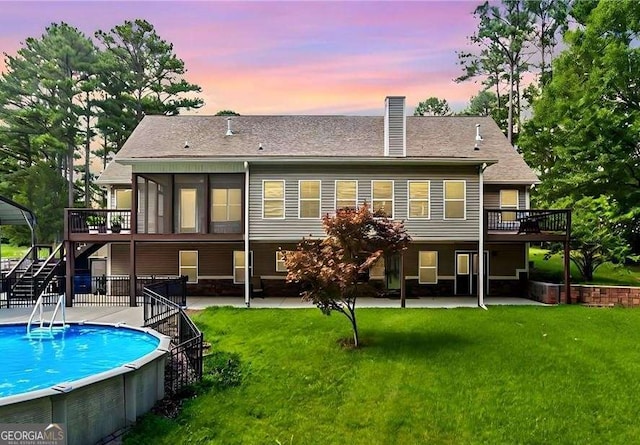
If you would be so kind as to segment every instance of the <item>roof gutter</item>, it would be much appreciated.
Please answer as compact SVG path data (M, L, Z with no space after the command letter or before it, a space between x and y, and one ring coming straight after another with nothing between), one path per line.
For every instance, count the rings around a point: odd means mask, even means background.
M313 157L271 156L269 157L251 157L247 158L231 157L219 157L213 158L207 157L177 158L123 158L117 159L117 162L124 165L143 165L149 163L174 163L178 162L187 163L205 163L232 162L241 164L247 162L254 164L270 164L274 163L279 164L300 164L304 163L327 164L338 164L343 165L346 163L370 165L381 164L436 165L480 165L485 164L489 165L497 163L498 159L464 158L405 158L383 157L368 158L348 157Z
M542 182L539 180L486 180L485 179L484 184L501 185L526 185L539 184Z

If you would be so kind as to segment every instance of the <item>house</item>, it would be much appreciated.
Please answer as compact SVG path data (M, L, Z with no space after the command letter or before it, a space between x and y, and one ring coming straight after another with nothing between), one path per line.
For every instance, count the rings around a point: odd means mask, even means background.
M106 274L130 278L133 304L137 276L160 275L188 275L190 295L238 295L250 304L251 283L258 281L266 296L295 295L299 289L285 281L286 271L280 250L292 250L303 237L323 237L321 216L341 207L356 206L364 201L394 219L403 220L414 241L402 257L379 262L370 272L370 281L387 290L401 289L408 296L477 295L480 306L485 295L521 295L528 273L527 242L539 240L565 240L568 214L564 211L529 210L529 192L538 179L490 117L407 117L404 97L386 97L384 116L145 116L115 158L98 180L108 191L109 210L104 210L105 217L117 215L126 230L103 229L104 233L90 234L85 221L90 210L68 209L66 237L68 253L87 243L108 246ZM74 261L67 261L67 277L74 275Z

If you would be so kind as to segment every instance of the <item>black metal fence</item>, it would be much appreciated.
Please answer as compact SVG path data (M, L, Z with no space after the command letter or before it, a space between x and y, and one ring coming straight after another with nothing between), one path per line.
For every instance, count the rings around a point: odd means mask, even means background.
M114 276L101 275L101 276L79 275L74 277L73 291L73 306L130 306L130 291L131 281L128 275ZM176 284L178 277L166 276L138 276L136 280L136 304L141 306L144 302L144 288L152 284L156 284L166 287L161 294L179 306L186 306L186 286L180 286Z
M26 279L22 277L12 276L0 278L0 308L5 308L28 307L33 306L40 294L44 294L45 304L55 304L59 295L64 294L64 276L55 275L49 282L45 282L43 278L30 278Z
M178 295L186 293L186 276L171 280L166 280L150 284L144 287L143 294L144 300L143 304L144 326L149 327L171 338L171 347L170 354L165 371L165 392L173 396L186 386L201 380L203 369L203 335L179 304L172 300Z
M72 306L130 306L130 276L106 276L75 275L73 279L73 289ZM0 308L28 307L34 305L39 295L44 294L46 304L55 304L59 295L64 294L66 290L66 283L65 276L58 273L46 283L42 280L12 276L0 278ZM140 306L144 303L143 291L145 287L153 284L159 286L160 294L179 306L186 307L186 286L181 285L178 277L164 276L141 276L136 278L136 304Z
M539 233L543 232L566 233L569 226L569 220L571 211L567 209L553 210L521 210L485 209L485 226L488 231L512 232L521 233Z

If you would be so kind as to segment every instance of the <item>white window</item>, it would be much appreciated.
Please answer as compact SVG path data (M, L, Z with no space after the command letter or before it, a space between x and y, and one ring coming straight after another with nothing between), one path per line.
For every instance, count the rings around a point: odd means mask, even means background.
M288 270L285 264L285 257L286 251L283 251L279 250L275 252L276 256L276 272L288 272Z
M500 190L500 209L511 209L518 210L518 205L519 195L518 190ZM516 221L516 212L501 212L501 221Z
M437 284L437 258L438 254L437 251L419 251L419 284Z
M352 208L357 208L357 189L358 189L356 180L336 180L335 185L335 209Z
M385 280L385 264L384 257L380 256L376 261L371 267L369 271L369 278L376 280Z
M411 219L430 219L430 181L408 181L408 217Z
M188 277L187 283L198 283L198 251L179 251L179 275Z
M233 268L234 284L243 284L245 281L245 251L233 251ZM249 262L250 274L252 274L253 252L250 252Z
M466 181L456 180L454 181L444 181L444 219L466 219Z
M229 188L215 188L211 190L211 222L237 222L242 220L242 194L241 189Z
M317 180L301 180L299 183L299 218L308 219L316 219L320 218L321 202L321 181Z
M284 180L263 180L263 219L285 219L285 184Z
M391 180L372 180L372 212L378 212L382 213L389 218L393 218L393 204L394 182Z

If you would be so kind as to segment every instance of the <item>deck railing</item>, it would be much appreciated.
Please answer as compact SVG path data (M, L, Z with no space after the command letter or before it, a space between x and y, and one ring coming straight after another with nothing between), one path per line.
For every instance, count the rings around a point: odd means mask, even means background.
M97 209L83 208L81 209L67 209L65 210L69 233L129 233L131 229L131 211L119 209Z
M197 327L184 311L181 306L167 298L178 292L178 288L186 289L186 276L178 279L155 283L145 286L143 293L144 297L144 326L149 327L171 338L171 345L170 356L165 371L165 390L168 394L172 395L177 393L186 386L201 380L203 369L203 335Z
M554 210L540 210L536 209L522 210L490 209L485 209L485 229L490 232L507 232L521 234L543 233L566 234L570 223L570 218L571 210L566 209Z

